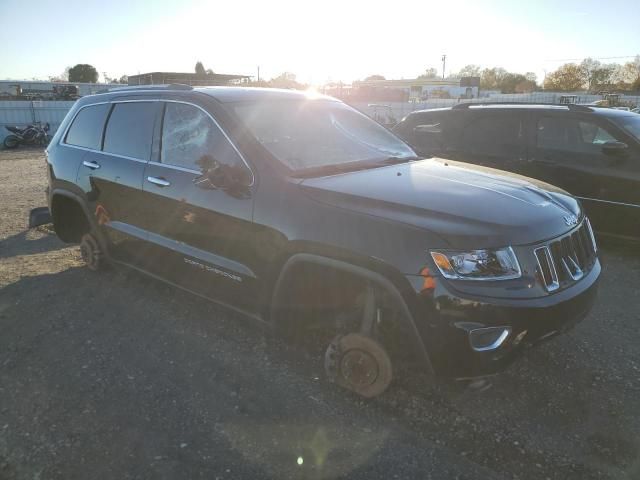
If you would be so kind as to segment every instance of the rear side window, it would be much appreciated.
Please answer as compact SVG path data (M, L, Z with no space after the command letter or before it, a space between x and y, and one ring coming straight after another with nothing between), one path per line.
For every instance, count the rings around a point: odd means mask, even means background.
M221 131L208 115L198 108L192 105L177 103L167 103L163 122L161 156L161 162L172 165L197 170L201 170L213 160L228 166L240 166L242 161L237 153Z
M502 156L515 155L519 153L523 145L524 139L524 127L522 119L517 115L485 115L477 118L465 126L462 135L462 144L465 151L487 155L498 155Z
M109 118L105 133L104 148L105 152L121 155L137 159L146 160L150 159L154 127L159 107L159 102L133 102L131 103L118 103L114 105L113 110Z
M76 146L98 150L100 150L104 124L110 105L108 104L94 105L88 106L80 110L76 116L65 138L65 143Z

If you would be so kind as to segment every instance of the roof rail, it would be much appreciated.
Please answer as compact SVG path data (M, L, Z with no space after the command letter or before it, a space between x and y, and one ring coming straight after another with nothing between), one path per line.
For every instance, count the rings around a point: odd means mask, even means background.
M507 105L524 106L528 105L559 106L566 107L570 110L585 112L591 112L591 105L567 104L536 102L517 102L507 101L505 102L467 102L454 105L452 109L458 110L467 109L473 106L484 106Z
M108 92L130 91L141 90L193 90L192 86L184 84L153 84L151 85L136 85L130 86L116 87L108 89Z
M581 112L593 112L592 108L595 106L576 104L569 104L567 105L569 109L569 110Z

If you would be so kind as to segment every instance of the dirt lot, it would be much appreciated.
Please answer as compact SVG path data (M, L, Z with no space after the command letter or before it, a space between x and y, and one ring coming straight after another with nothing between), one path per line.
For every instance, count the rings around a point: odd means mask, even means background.
M475 394L453 385L426 388L421 377L400 379L383 397L366 403L324 382L317 359L270 342L235 313L136 274L115 270L95 275L81 266L78 248L62 244L47 228L25 229L29 209L44 204L45 164L41 150L24 150L16 152L0 151L0 479L151 478L402 478L639 479L640 469L640 255L633 246L605 246L602 253L604 266L599 301L591 315L572 332L529 352L514 368L495 378L491 389Z

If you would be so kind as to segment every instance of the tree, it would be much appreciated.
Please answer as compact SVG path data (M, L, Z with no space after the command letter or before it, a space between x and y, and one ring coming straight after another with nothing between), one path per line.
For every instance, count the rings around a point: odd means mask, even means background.
M481 81L480 82L480 88L483 90L500 90L503 77L508 73L504 68L498 67L492 68L485 68L480 74Z
M481 69L479 65L469 64L462 68L462 69L454 76L458 78L465 77L481 77Z
M524 75L527 81L532 82L535 84L537 84L537 75L533 72L526 72L525 75Z
M637 84L640 84L640 54L633 59L635 60L628 62L618 68L617 74L618 73L617 77L618 83L624 85L624 87L629 88L633 90L638 90ZM636 86L634 89L634 84Z
M614 82L613 78L616 71L616 64L611 64L605 65L598 61L591 58L585 58L580 64L583 76L583 80L589 91L598 91L601 87L610 85Z
M128 84L128 76L126 75L122 75L119 80L119 83L122 84Z
M499 88L502 93L522 93L528 89L527 81L524 75L515 73L507 72L501 79L498 85Z
M63 72L57 75L51 76L49 76L49 81L52 82L65 82L69 81L69 73L70 67L67 67Z
M373 75L371 75L365 78L364 81L379 80L386 80L386 78L384 76L377 74Z
M68 78L69 82L96 83L98 79L98 73L96 69L92 65L86 64L78 64L73 67L69 69Z
M436 68L430 67L425 70L425 73L418 76L417 79L433 79L438 78L438 72Z
M593 89L595 76L600 68L602 64L597 60L590 58L585 58L579 65L583 79L583 81L587 86L588 91Z
M585 83L584 78L584 71L580 66L574 63L569 63L563 65L553 72L547 75L544 83L544 87L546 90L567 91L575 91L583 89Z
M296 89L305 89L307 86L296 81L296 75L290 72L284 72L277 77L273 78L268 82L268 86L273 88Z
M198 75L203 75L203 77L206 73L204 66L201 61L197 61L197 62L195 66L195 73Z

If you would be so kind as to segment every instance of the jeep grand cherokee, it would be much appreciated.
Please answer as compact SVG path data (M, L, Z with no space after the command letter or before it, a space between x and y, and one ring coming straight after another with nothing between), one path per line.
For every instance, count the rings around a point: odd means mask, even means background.
M578 201L562 190L525 177L440 159L422 159L403 141L364 115L334 99L291 91L226 87L202 88L173 85L126 88L80 99L71 109L48 148L48 199L56 233L65 242L80 242L82 255L89 268L97 271L107 261L128 266L240 311L290 338L302 339L315 334L326 341L325 368L331 380L362 395L375 396L388 388L396 362L415 361L431 376L473 377L494 373L510 363L525 347L565 330L585 316L594 299L600 267L592 231Z

